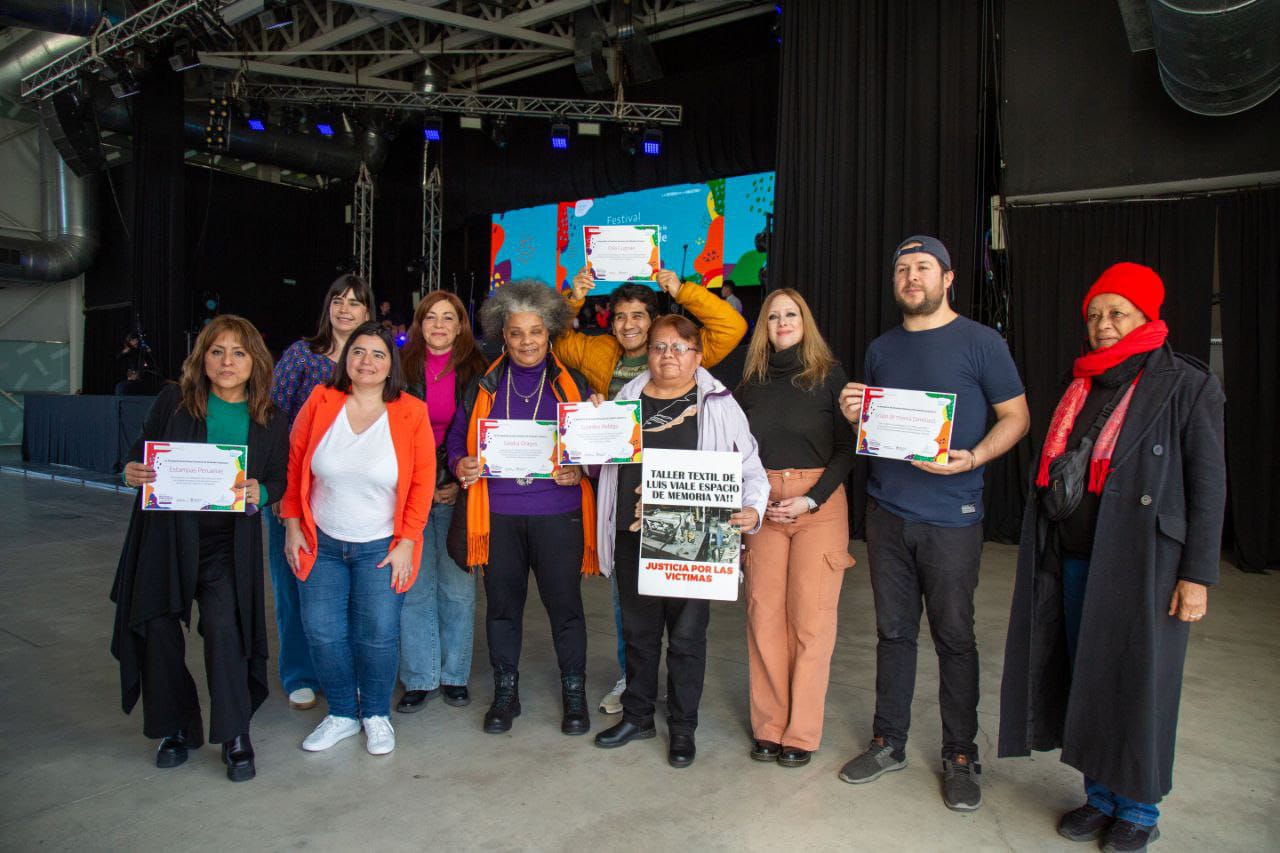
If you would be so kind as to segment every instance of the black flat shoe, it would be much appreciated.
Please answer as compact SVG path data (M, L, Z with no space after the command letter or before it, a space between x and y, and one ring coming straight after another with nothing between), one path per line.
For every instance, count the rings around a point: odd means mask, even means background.
M435 698L440 695L441 691L439 687L432 690L409 690L405 692L396 707L396 711L400 713L414 713L423 709L429 700Z
M786 747L784 746L777 757L777 762L780 766L793 768L807 765L810 761L812 753L809 751L794 747Z
M155 763L158 768L172 768L183 764L188 759L188 742L184 731L167 737L161 741L156 756Z
M443 697L443 701L450 706L459 707L470 705L471 700L468 689L465 685L461 686L446 685L442 687Z
M656 737L656 729L652 721L642 727L625 720L596 735L595 742L596 746L607 749L620 747L633 740L650 739Z
M692 764L696 756L696 749L694 737L690 735L671 734L670 739L668 757L669 764L676 768L686 768Z
M238 736L222 744L222 759L227 768L227 778L234 782L248 781L255 777L256 771L254 762L255 754L249 737L247 733Z
M750 753L750 757L758 761L767 762L773 762L777 760L782 748L779 743L763 740L755 740L754 745Z

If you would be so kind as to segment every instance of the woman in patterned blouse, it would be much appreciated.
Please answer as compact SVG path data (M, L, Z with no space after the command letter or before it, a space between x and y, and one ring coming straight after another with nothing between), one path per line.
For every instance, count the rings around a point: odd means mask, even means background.
M374 297L369 283L356 275L341 275L328 289L316 334L297 341L282 354L274 369L271 398L290 425L314 388L332 377L337 359L353 330L374 317ZM292 707L301 711L316 705L315 689L319 685L301 622L298 583L285 558L285 529L273 511L266 515L270 541L269 562L275 605L275 615L279 641L279 675Z

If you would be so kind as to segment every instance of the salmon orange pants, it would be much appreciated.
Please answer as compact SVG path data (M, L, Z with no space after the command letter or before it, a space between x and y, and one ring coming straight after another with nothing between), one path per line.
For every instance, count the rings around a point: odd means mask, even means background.
M754 738L810 751L817 750L821 739L830 664L836 638L838 602L845 570L855 564L848 552L847 498L842 484L815 513L802 515L789 525L766 520L757 533L747 537L748 555L746 574L751 718ZM769 470L770 502L805 495L821 475L822 469Z

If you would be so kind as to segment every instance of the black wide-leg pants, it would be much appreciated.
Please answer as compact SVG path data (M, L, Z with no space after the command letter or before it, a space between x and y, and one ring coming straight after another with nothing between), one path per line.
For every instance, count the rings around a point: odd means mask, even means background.
M248 732L252 708L249 690L249 659L241 643L233 559L233 517L221 516L201 517L199 565L195 600L199 610L198 630L202 637L210 701L210 743L221 743ZM203 743L201 713L195 682L185 663L185 635L180 617L173 613L146 622L141 683L145 736L160 739L183 731L194 746Z

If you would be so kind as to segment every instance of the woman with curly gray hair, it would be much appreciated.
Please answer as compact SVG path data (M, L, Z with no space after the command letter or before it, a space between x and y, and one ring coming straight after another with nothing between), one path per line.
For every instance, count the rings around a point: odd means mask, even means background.
M461 547L451 548L451 555L470 571L481 566L487 599L486 630L495 685L494 700L483 721L486 733L505 733L521 710L518 689L518 668L529 571L533 572L549 620L561 675L563 706L562 733L584 735L591 727L585 695L586 631L580 588L581 574L599 574L595 544L595 510L593 489L578 466L558 466L551 478L505 478L482 475L478 451L478 424L485 419L556 420L557 402L582 402L591 394L584 378L564 366L553 354L550 342L568 327L572 314L563 297L539 281L515 281L494 291L479 311L486 338L503 344L503 353L482 377L472 380L462 398L447 438L449 465L466 492L466 514L456 513L450 539L465 518L465 558Z

